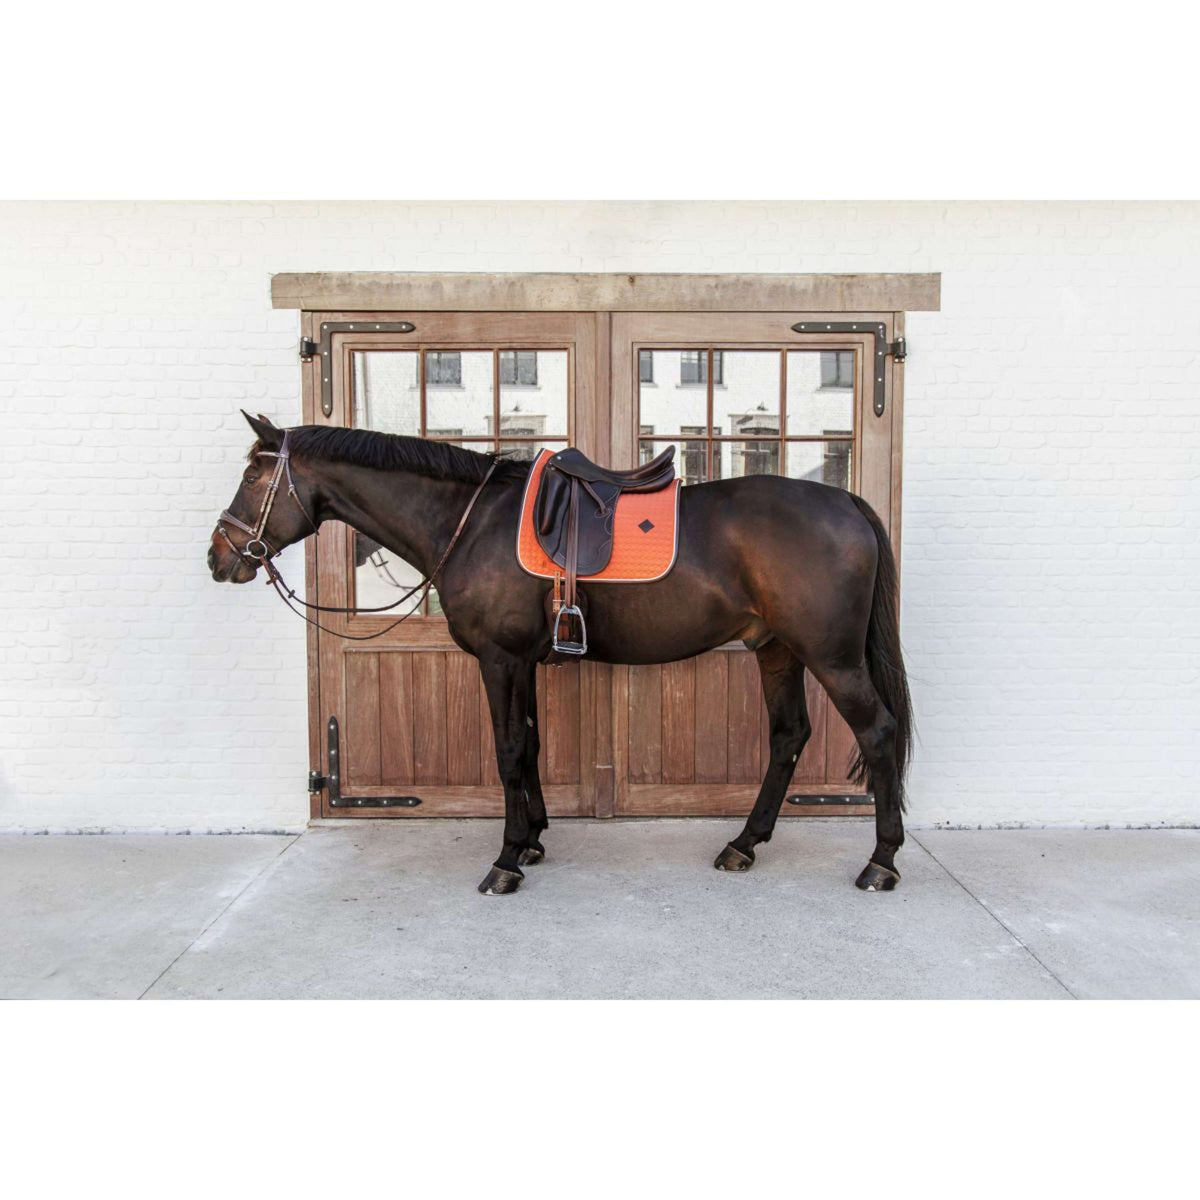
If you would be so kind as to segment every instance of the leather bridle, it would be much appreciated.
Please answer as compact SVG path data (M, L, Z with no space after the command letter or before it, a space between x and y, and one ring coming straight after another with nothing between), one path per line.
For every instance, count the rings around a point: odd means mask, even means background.
M265 533L282 479L286 477L288 493L298 506L314 532L319 535L319 528L300 498L292 478L288 442L290 431L285 431L279 452L260 450L256 456L273 457L276 463L254 526L248 525L226 509L219 516L217 530L233 551L256 568L261 565L265 570L270 584L289 609L320 630L350 640L371 640L389 632L420 609L425 597L455 546L484 487L495 470L498 460L493 460L469 501L447 546L431 573L396 601L388 605L365 609L324 606L300 599L271 560L279 553L266 539ZM375 634L355 635L329 629L294 606L298 604L311 611L355 615L391 611L417 593L421 593L412 609ZM240 548L236 546L225 527L226 523L250 535L246 544Z
M286 475L289 496L295 501L314 532L319 535L318 525L309 514L299 496L292 477L290 465L290 453L288 445L289 432L285 432L280 450L276 452L261 450L255 456L272 457L277 460L254 527L249 526L226 509L220 514L217 529L232 550L255 565L267 563L269 559L278 553L265 539L265 532L282 478ZM234 544L222 522L226 522L250 535L250 540L240 549ZM250 549L257 544L261 547L261 553Z

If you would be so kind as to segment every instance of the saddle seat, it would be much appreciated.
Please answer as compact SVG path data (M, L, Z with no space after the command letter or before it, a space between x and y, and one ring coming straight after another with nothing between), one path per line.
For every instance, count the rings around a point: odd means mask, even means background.
M588 483L602 483L617 486L621 492L649 493L665 488L676 478L673 462L676 447L670 446L651 461L636 468L620 471L603 468L586 457L576 448L568 448L553 455L547 463L547 468Z
M615 471L599 466L573 447L551 455L544 450L534 468L536 492L533 507L533 523L539 548L561 572L555 571L555 595L552 624L554 652L565 655L583 655L587 649L586 628L582 611L577 603L576 584L579 577L598 577L608 565L613 554L614 522L621 494L642 495L664 491L676 483L673 461L675 449L672 445L650 462L628 471ZM656 527L648 520L643 527L647 531Z

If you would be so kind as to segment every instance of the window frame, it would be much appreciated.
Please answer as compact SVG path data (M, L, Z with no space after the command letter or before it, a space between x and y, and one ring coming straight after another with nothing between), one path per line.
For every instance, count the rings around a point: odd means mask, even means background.
M500 336L485 344L473 343L456 344L452 339L439 339L435 343L398 345L393 340L343 336L340 343L341 374L347 409L346 428L360 428L357 422L359 377L355 361L357 354L415 353L417 358L419 432L413 436L432 441L450 443L480 452L501 456L508 446L568 446L574 443L576 424L576 367L574 346L557 341L533 345L505 346ZM509 351L525 353L560 352L566 355L566 432L552 430L535 435L510 435L502 433L501 388L532 386L501 383L501 356ZM488 435L461 435L430 432L428 425L428 388L462 387L462 354L471 352L486 352L492 355L491 392L491 413L492 433ZM429 381L427 377L427 361L430 354L453 354L458 357L460 382L456 385ZM355 563L356 534L351 530L346 545L349 596L351 608L357 603L357 567ZM437 591L430 588L413 620L444 620L440 608L431 602ZM356 614L349 619L356 625L371 618Z
M819 352L823 355L831 348L823 345L800 343L781 343L773 345L728 345L682 346L678 343L637 345L635 351L639 377L642 354L648 351L679 351L681 355L681 388L702 385L682 382L683 353L703 355L707 407L706 425L704 431L686 432L696 427L689 426L673 431L643 432L640 395L641 379L633 395L633 426L636 431L635 461L647 461L645 445L676 443L681 446L699 441L705 442L705 482L715 482L725 477L717 473L721 460L719 445L726 443L747 447L757 443L776 447L777 474L786 478L788 445L797 443L848 444L850 448L849 491L858 492L861 465L860 414L865 388L862 375L866 354L865 348L855 340L854 344L836 346L835 352L853 355L851 372L852 406L852 430L848 433L788 434L787 429L787 406L788 354L796 352ZM779 353L779 434L775 436L714 433L714 389L723 386L724 353L740 350L764 350Z

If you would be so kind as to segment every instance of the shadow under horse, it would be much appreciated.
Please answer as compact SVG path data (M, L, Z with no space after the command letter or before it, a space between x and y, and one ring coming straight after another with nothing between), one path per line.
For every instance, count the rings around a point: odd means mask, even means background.
M770 840L789 783L811 731L805 700L804 671L810 670L854 733L858 749L851 775L874 791L877 845L856 883L863 890L891 890L899 880L894 857L903 843L903 787L912 738L911 706L899 640L897 568L886 530L866 501L838 488L774 476L751 476L686 487L680 495L678 556L672 571L657 582L583 587L590 658L613 664L651 664L682 660L739 639L756 653L769 720L770 762L745 828L716 858L717 869L743 871L754 863L756 847ZM246 415L256 436L240 486L212 536L207 561L215 580L248 583L278 552L332 520L342 521L435 580L450 634L457 645L478 659L490 708L506 810L501 852L478 890L487 894L514 893L524 877L521 867L542 861L548 820L540 781L535 668L551 655L550 583L524 573L513 554L529 465L445 444L363 430L310 426L284 430Z

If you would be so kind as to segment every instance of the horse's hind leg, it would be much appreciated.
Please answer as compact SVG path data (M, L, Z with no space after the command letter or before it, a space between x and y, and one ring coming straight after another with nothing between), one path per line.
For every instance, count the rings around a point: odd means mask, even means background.
M541 862L545 856L545 849L538 836L549 826L539 773L540 738L536 702L536 662L530 662L528 669L528 696L525 745L522 766L524 791L528 810L529 836L527 846L518 859L521 865L531 865Z
M869 863L855 883L863 891L884 891L893 889L900 878L894 864L895 855L904 842L901 808L902 787L897 762L897 722L880 697L864 664L850 669L826 668L810 663L810 667L827 691L832 702L854 733L867 769L876 807L877 845Z
M804 665L780 641L771 641L756 651L770 723L770 762L753 809L741 834L726 846L713 865L720 870L742 871L748 869L755 859L754 846L770 840L797 761L811 734L804 689Z

